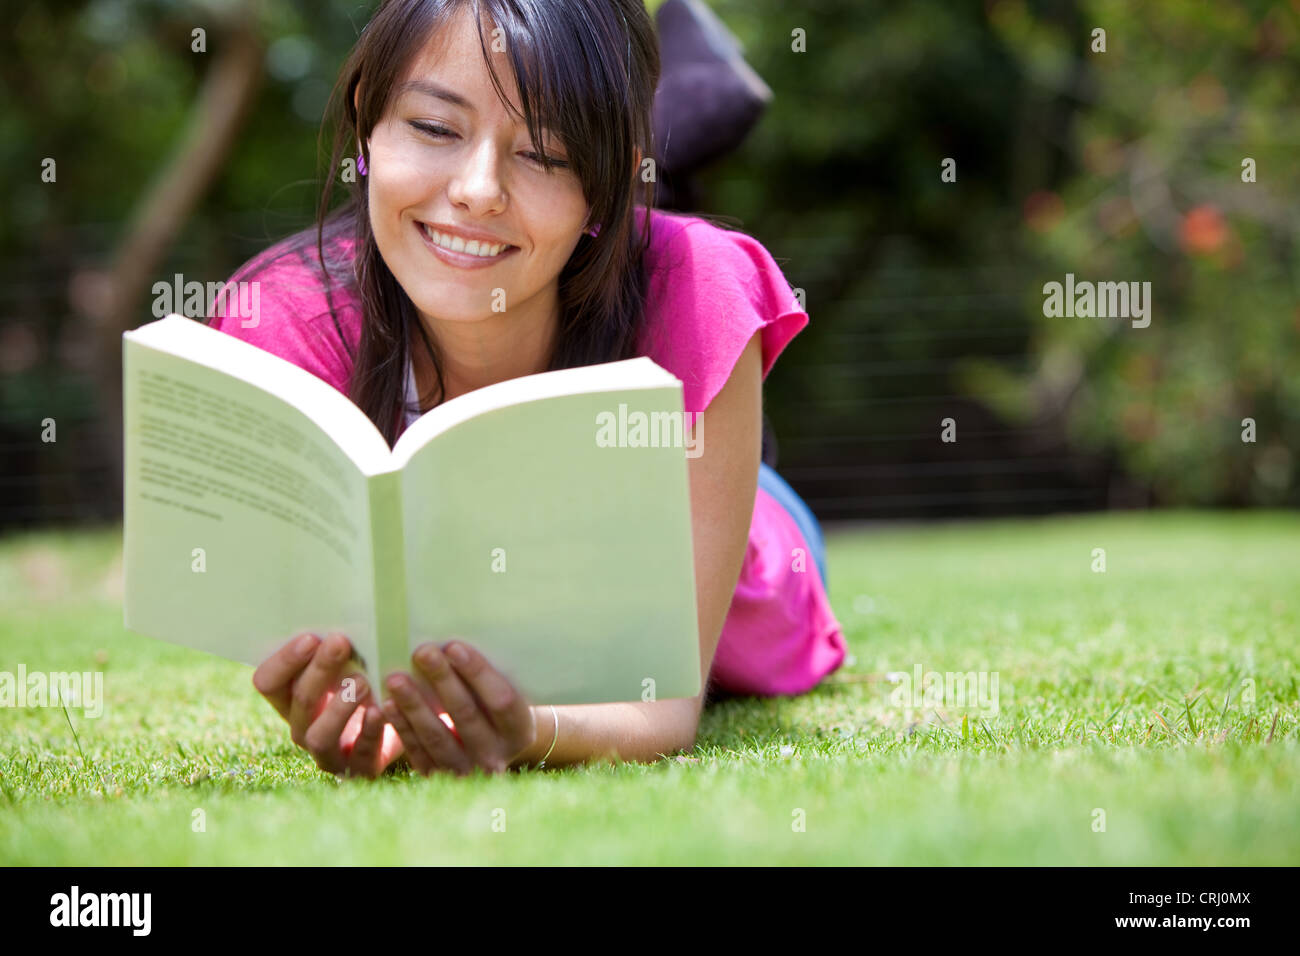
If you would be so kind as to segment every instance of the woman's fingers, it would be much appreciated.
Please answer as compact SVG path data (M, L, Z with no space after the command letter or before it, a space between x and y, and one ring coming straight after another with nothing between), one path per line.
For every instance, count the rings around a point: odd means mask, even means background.
M353 776L372 777L382 769L379 762L382 733L385 724L382 713L375 705L369 703L360 710L363 715L360 730L347 755L348 773Z
M427 704L412 680L405 674L397 674L389 677L388 684L396 705L393 712L385 711L402 737L414 766L424 774L417 763L412 744L421 749L435 767L447 768L459 773L469 773L474 763L451 731Z
M353 685L339 686L353 649L343 634L329 634L323 641L314 634L300 634L256 668L253 684L290 724L292 740L311 754L320 767L330 772L372 777L404 749L414 769L423 774L448 769L463 775L478 766L495 773L506 770L510 761L533 742L537 730L528 701L477 650L458 640L442 648L428 642L413 654L414 676L394 675L387 682L393 697L378 706L362 674L352 675ZM444 712L455 727L450 729L440 715Z
M380 772L385 772L395 764L406 753L404 744L393 724L389 721L383 724L377 765ZM381 720L386 718L381 710Z
M254 686L290 724L292 740L311 754L319 766L329 772L373 777L402 753L403 744L376 704L362 674L351 675L352 683L339 684L339 675L344 671L353 651L346 636L332 633L323 642L317 635L306 633L297 635L264 661L253 673ZM436 698L429 692L430 704L437 706Z
M526 698L474 648L460 641L448 643L445 653L458 674L468 686L494 727L505 740L510 759L534 743L536 729L532 708Z
M331 634L317 649L307 666L293 683L288 718L293 741L300 746L306 747L305 739L307 731L318 715L321 699L330 688L336 684L343 668L351 653L351 645L347 638L340 634Z
M287 721L290 713L293 682L311 660L320 640L316 635L308 633L296 636L260 664L253 674L253 683L256 690L265 697Z
M402 742L403 749L413 769L421 775L428 775L436 768L433 761L393 698L382 701L381 709L385 717ZM390 680L390 690L392 685Z
M349 760L343 747L346 729L355 712L369 700L370 692L364 678L358 675L347 679L355 682L350 689L345 686L336 688L331 699L305 732L303 746L313 757L321 768L333 773L341 773L348 766ZM359 727L350 737L358 737Z
M469 688L461 678L445 653L433 643L427 643L418 647L412 658L418 673L426 679L446 708L464 748L472 762L492 772L504 772L512 754L507 753L508 743L490 720ZM448 645L453 648L465 646L458 643Z
M487 716L506 741L511 757L529 747L537 735L537 727L533 717L533 710L528 701L503 674L490 664L484 656L462 641L453 641L447 648L447 657L487 713Z

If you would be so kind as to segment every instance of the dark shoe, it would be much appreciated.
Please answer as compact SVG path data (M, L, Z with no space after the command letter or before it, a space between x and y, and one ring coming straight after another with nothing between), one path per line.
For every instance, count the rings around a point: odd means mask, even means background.
M658 163L665 171L663 191L672 192L674 181L684 186L691 173L737 148L754 126L774 94L743 58L738 40L701 0L665 0L655 15L661 55L661 79L655 96L653 123Z

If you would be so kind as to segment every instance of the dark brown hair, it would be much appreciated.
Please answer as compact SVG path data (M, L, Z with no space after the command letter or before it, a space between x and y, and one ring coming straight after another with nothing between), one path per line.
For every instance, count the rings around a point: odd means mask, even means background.
M339 170L359 140L364 145L387 109L410 64L428 40L463 8L473 14L494 87L507 103L484 37L485 19L501 31L516 79L523 118L535 148L543 156L541 128L549 125L560 138L592 212L590 222L601 224L597 238L584 234L559 277L560 318L549 370L634 357L645 314L643 255L649 243L654 184L640 177L635 156L653 157L652 108L660 70L657 36L642 0L385 0L362 32L336 83L325 125L335 124L333 147L318 210L314 241L333 311L332 286L343 284L356 293L362 312L361 332L349 385L349 397L371 419L391 445L400 431L411 335L417 330L437 372L437 402L443 401L438 343L430 340L414 306L381 257L371 230L364 177L350 185L347 203L332 212ZM327 245L350 236L356 242L350 262L327 252ZM641 230L636 229L635 206L646 208Z

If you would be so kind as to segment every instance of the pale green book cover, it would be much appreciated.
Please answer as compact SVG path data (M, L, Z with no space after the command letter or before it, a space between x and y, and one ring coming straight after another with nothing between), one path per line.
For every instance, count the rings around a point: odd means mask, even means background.
M373 687L392 670L410 670L410 652L422 642L460 638L478 648L535 704L574 704L696 696L701 687L687 461L701 451L702 436L683 413L681 382L647 358L541 373L482 388L431 410L408 428L391 451L368 417L326 382L274 355L188 318L170 316L124 334L125 628L255 665L297 633L341 631L351 637Z

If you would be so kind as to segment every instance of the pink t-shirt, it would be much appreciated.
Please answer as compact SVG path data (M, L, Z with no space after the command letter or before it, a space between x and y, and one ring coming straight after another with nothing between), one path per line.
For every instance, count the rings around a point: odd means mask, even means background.
M756 239L695 217L652 210L650 243L645 260L648 281L646 325L639 351L682 380L685 411L702 413L725 384L748 341L759 331L764 379L784 347L809 321L772 256ZM710 682L733 693L772 695L803 693L841 665L847 648L808 545L791 515L762 488L757 489L745 558L712 666ZM346 395L362 318L356 295L340 284L331 288L327 300L313 243L307 254L295 254L282 243L260 254L236 272L231 281L259 280L259 321L248 329L236 318L210 317L210 325L303 367ZM343 258L350 254L351 242L341 241L336 248ZM806 557L797 571L792 556L798 547ZM645 211L637 207L638 227Z

